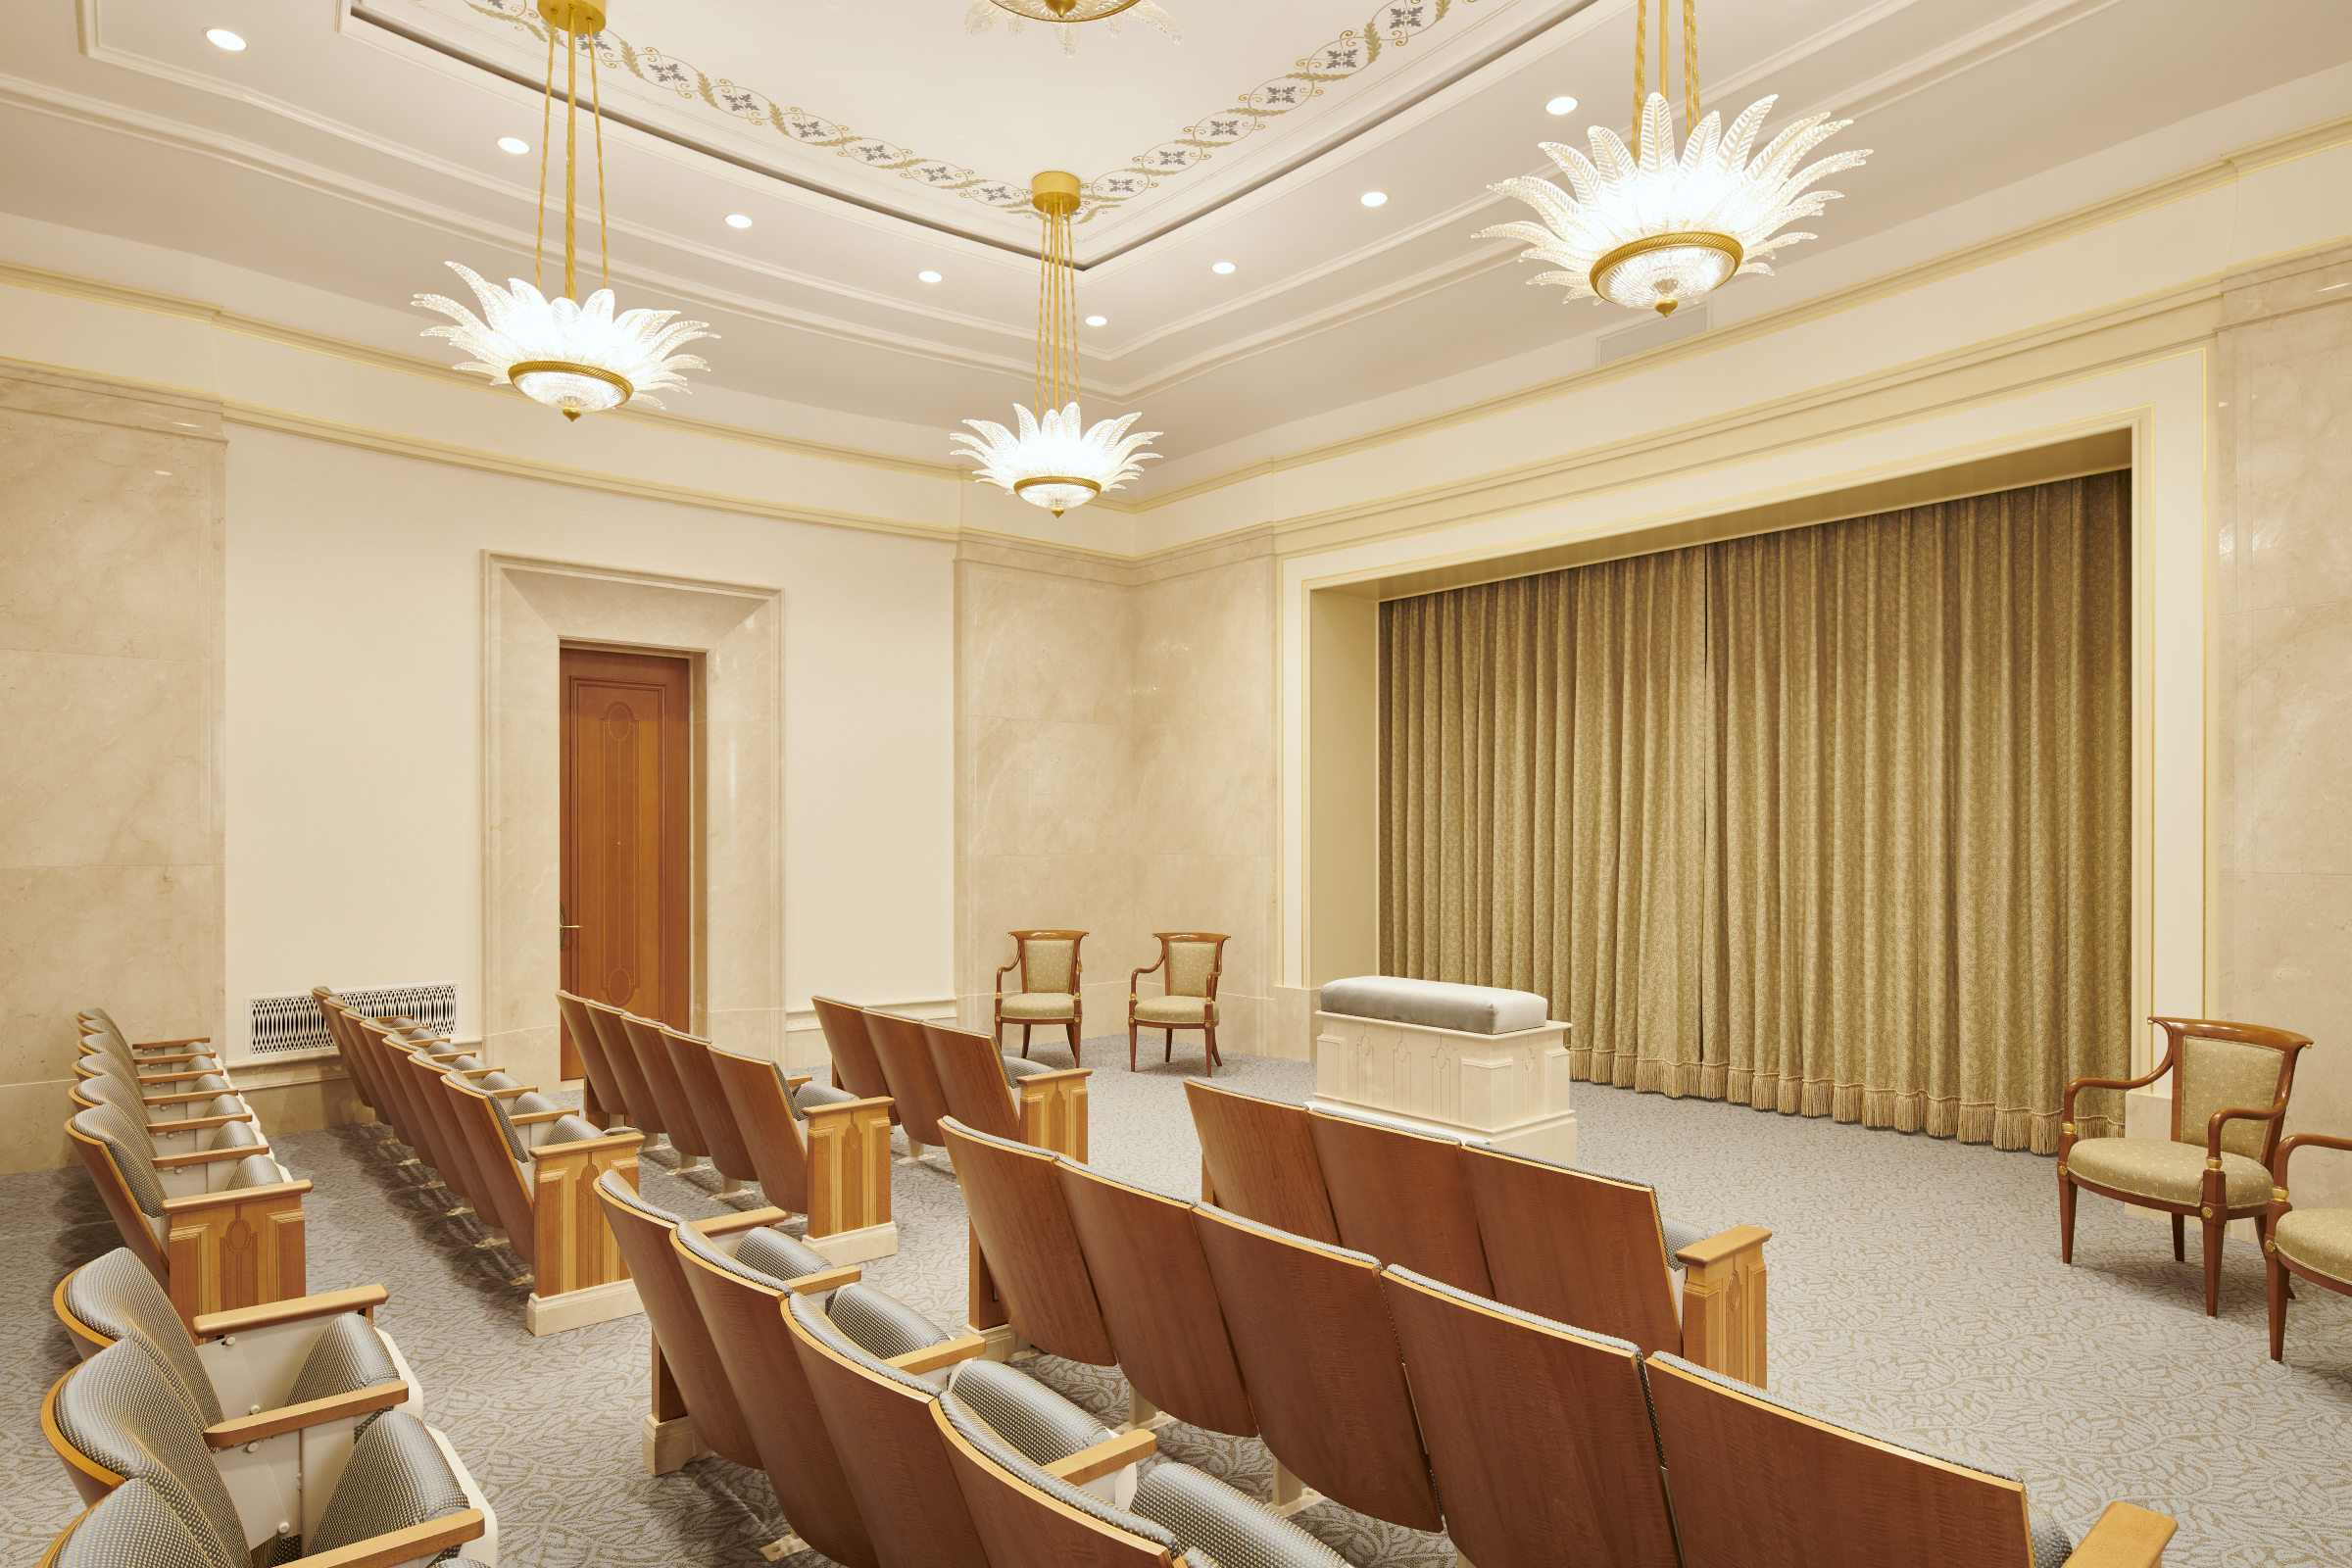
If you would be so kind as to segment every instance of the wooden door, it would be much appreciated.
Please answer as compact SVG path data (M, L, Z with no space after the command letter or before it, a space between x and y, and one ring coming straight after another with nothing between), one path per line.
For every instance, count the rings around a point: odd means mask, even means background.
M691 1028L691 666L686 658L565 648L561 653L562 720L561 782L563 985L567 990L683 1029ZM565 1080L582 1076L577 1047L564 1036L561 1071Z

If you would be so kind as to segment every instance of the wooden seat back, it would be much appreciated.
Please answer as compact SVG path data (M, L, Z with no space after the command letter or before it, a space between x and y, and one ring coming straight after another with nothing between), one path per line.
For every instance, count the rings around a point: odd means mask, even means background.
M1443 1523L1374 1260L1272 1231L1204 1204L1194 1208L1197 1229L1264 1442L1279 1461L1308 1486L1360 1512L1416 1530L1437 1531Z
M830 1054L835 1085L862 1098L895 1097L868 1033L866 1010L829 998L817 997L811 999Z
M524 1262L535 1266L536 1198L534 1177L515 1161L487 1094L444 1077L440 1086L460 1130L475 1156L475 1168L480 1180L479 1195L472 1200L481 1223L507 1230L511 1246Z
M1392 1267L1383 1271L1382 1284L1444 1506L1447 1533L1461 1556L1483 1568L1547 1568L1561 1559L1561 1543L1576 1542L1580 1557L1618 1568L1679 1568L1639 1351L1624 1342L1610 1341L1462 1298Z
M861 1517L783 1317L785 1291L713 1265L688 1249L674 1231L669 1241L779 1502L795 1533L830 1560L856 1568L880 1568L880 1559Z
M389 1041L389 1026L373 1020L353 1016L348 1023L353 1042L371 1063L373 1073L387 1100L379 1108L401 1142L424 1154L417 1126L424 1113L413 1078L400 1064L407 1052L395 1050Z
M686 1156L707 1156L709 1149L659 1022L623 1012L619 1017L619 1025L658 1107L662 1128L672 1146Z
M1257 1436L1258 1428L1199 1237L1192 1204L1111 1179L1079 1162L1063 1160L1054 1172L1120 1366L1132 1386L1153 1404L1191 1425L1237 1436Z
M345 1022L352 1016L330 988L318 985L312 993L327 1032L360 1097L369 1109L382 1115L381 1102L377 1085L371 1070L372 1064L365 1061L348 1045Z
M1023 1142L1014 1093L1006 1083L1004 1061L989 1036L934 1023L924 1023L922 1031L947 1114L970 1129L1014 1142Z
M595 1126L609 1126L615 1117L626 1117L627 1107L623 1084L608 1057L603 1041L591 1015L589 1000L560 989L556 994L564 1030L578 1053L586 1079L582 1112Z
M585 1009L621 1096L620 1111L628 1125L646 1133L650 1137L666 1132L660 1106L625 1029L623 1010L603 1003L584 999Z
M912 1141L928 1145L940 1144L939 1119L950 1113L937 1074L921 1020L886 1011L868 1010L864 1014L868 1035L897 1107L898 1121Z
M376 1035L395 1081L406 1087L410 1116L404 1138L446 1183L464 1183L452 1146L451 1125L437 1087L445 1075L434 1057L438 1054L456 1054L435 1042L410 1042L389 1031Z
M1494 1294L1458 1141L1425 1136L1310 1108L1308 1121L1323 1173L1327 1197L1343 1245L1481 1296Z
M991 1561L1000 1564L1054 1564L1057 1568L1146 1568L1172 1563L1172 1555L1157 1544L1084 1513L1003 1468L956 1430L942 1401L933 1401L930 1412L975 1530Z
M1202 1152L1203 1200L1242 1216L1309 1239L1339 1245L1340 1233L1330 1204L1315 1140L1305 1108L1228 1091L1200 1080L1187 1079L1185 1089Z
M711 1042L661 1025L660 1030L709 1157L723 1176L739 1182L758 1179L736 1118L711 1060Z
M928 1386L879 1373L815 1339L793 1315L794 1299L779 1303L798 1357L840 1461L847 1485L883 1564L936 1568L991 1568L930 1411L936 1394Z
M796 1122L785 1076L776 1062L711 1046L707 1054L716 1081L731 1110L750 1164L769 1203L789 1211L807 1213L809 1200L808 1155L804 1129Z
M623 1259L652 1331L657 1361L656 1375L672 1379L703 1445L736 1463L760 1469L761 1459L697 1299L689 1288L671 1236L679 1218L644 1203L630 1187L614 1178L601 1178L595 1185L596 1197Z
M1654 1193L1651 1188L1487 1149L1466 1146L1459 1156L1487 1249L1494 1299L1592 1333L1631 1341L1645 1353L1680 1350L1683 1343Z
M1015 1333L1049 1353L1097 1365L1113 1365L1120 1359L1102 1314L1086 1260L1068 1214L1053 1152L980 1134L949 1116L939 1125L963 1192L974 1238L993 1280L996 1298Z
M2023 1483L1926 1455L1726 1386L1673 1357L1652 1356L1646 1371L1687 1568L1871 1568L1898 1560L1908 1568L2027 1568L2033 1563Z

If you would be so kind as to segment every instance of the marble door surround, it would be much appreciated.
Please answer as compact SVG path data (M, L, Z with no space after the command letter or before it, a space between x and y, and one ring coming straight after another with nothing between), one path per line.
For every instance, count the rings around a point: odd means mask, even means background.
M690 656L696 666L692 731L694 1028L737 1050L775 1056L785 1033L783 882L783 604L779 589L691 579L484 552L484 789L481 1030L487 1054L543 1083L557 1077L559 1033L555 995L560 982L560 648L566 643Z

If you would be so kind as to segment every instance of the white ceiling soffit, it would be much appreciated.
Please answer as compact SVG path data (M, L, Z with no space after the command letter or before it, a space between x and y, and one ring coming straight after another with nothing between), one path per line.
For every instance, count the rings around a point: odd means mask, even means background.
M1045 167L1076 172L1097 195L1080 234L1085 372L1089 416L1123 414L1143 399L1170 456L1476 372L1540 381L1592 363L1592 338L1635 318L1524 285L1537 269L1476 229L1525 211L1489 195L1491 182L1550 168L1535 145L1627 118L1633 0L1159 0L1185 36L1089 23L1067 56L1048 28L965 30L969 0L613 0L602 61L612 280L624 305L671 306L714 323L708 413L731 391L941 429L1028 394L1037 290L1026 178ZM496 277L530 274L547 45L509 0L63 0L0 6L0 139L42 155L0 161L0 210L210 259L321 291L287 290L289 323L425 354L410 296L452 287L448 259ZM1717 322L1802 298L1810 260L2352 59L2352 3L2265 0L2260 20L2199 0L1703 0L1700 62L1705 106L1735 112L1767 91L1781 95L1771 127L1819 109L1858 119L1824 151L1871 148L1784 277L1741 278L1718 295ZM243 33L250 47L229 54L205 41L215 25ZM1565 93L1582 106L1557 118L1544 104Z

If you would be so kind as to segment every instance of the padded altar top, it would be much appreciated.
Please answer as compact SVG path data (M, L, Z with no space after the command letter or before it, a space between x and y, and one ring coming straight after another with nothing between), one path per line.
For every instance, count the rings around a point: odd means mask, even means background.
M1323 1011L1475 1034L1496 1035L1540 1027L1547 1021L1548 1002L1542 996L1522 991L1386 976L1364 976L1325 983L1320 992L1320 1006Z

